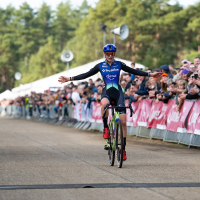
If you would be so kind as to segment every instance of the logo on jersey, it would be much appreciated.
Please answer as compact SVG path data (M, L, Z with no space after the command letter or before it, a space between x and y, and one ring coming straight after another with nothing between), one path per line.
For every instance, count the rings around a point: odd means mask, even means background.
M118 75L106 75L106 79L107 78L110 80L114 80L117 76Z
M103 68L107 67L107 64L106 63L103 63L102 67L105 67Z
M109 70L107 69L105 70L103 69L102 71L104 72L105 71L107 72L119 71L119 69L111 69L111 70ZM104 71L103 70L104 70Z
M107 69L103 69L102 72L108 72L119 71L119 69L113 69L109 70Z

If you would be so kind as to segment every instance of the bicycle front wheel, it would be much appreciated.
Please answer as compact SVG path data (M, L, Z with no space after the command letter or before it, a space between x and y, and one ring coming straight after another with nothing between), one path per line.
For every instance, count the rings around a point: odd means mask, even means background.
M123 142L123 133L121 121L120 120L116 122L116 150L117 160L118 168L121 168L123 163L123 151L124 147Z
M114 166L115 156L115 149L113 147L113 142L115 142L114 137L114 131L112 125L110 126L109 124L110 130L109 128L109 133L110 135L108 143L109 143L109 148L108 152L109 158L110 166Z

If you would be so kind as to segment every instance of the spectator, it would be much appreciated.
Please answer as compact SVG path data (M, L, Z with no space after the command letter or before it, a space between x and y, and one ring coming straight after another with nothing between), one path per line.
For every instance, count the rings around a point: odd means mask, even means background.
M125 78L126 78L127 85L126 86L125 91L130 88L131 84L131 75L129 74L127 74Z
M133 61L131 64L131 68L135 69L135 63ZM133 74L131 74L131 81L133 81L135 77L135 75Z
M126 95L129 97L131 103L132 102L136 102L138 100L134 97L139 87L139 86L135 84L131 84L131 86L127 91Z
M174 74L173 81L173 82L177 83L181 78L181 74L180 76L181 70L180 72L175 75Z
M174 68L174 70L170 70L171 73L173 77L177 74L177 72Z
M180 98L179 93L184 93L182 94L186 93L187 89L186 88L186 81L184 80L180 80L178 83L178 89L175 91L177 92L176 97L177 111L180 111L184 101L182 101L184 100Z
M138 76L139 88L139 90L135 93L141 96L143 95L147 95L148 93L148 88L146 86L146 80L144 76Z
M197 69L196 68L194 64L195 63L191 63L190 67L189 68L190 71L193 72Z
M158 78L156 79L152 77L149 79L149 80L151 84L151 90L149 90L148 94L149 92L149 97L152 98L153 98L157 95L156 94L160 92L161 88L160 82L159 84L158 82Z
M89 92L89 89L88 84L85 84L83 88L84 89L80 91L80 93L85 92L86 92L89 97L90 90ZM91 88L90 87L90 89L91 89ZM73 99L73 98L72 97L72 99Z
M174 97L176 94L176 93L171 92L174 90L176 82L175 84L173 81L173 79L168 79L167 82L167 92L163 94L163 97L162 98L164 103L168 103L168 101L169 99Z
M163 93L167 92L167 81L169 78L167 73L163 73L162 76L162 78L160 82L161 82L161 90Z
M126 77L127 73L122 73L120 79L121 80L126 80Z
M101 102L101 96L103 88L102 85L99 85L97 86L98 94L96 98L96 101L99 102Z
M147 69L146 71L147 73L151 73L153 71L151 69Z
M130 88L128 88L125 92L125 97L124 95L125 99L130 99Z
M95 86L92 79L89 79L88 86L92 88L92 91Z
M93 90L95 93L98 93L98 89L96 88L102 83L100 82L101 80L99 82L99 80L95 82Z
M197 69L200 64L200 58L199 57L195 57L194 60L194 65L196 69Z
M187 74L189 73L189 70L187 69L183 69L181 73L181 77L182 79L187 80L188 76L187 78Z
M122 91L125 92L125 87L126 89L127 84L126 80L122 79L120 82L121 88L122 86Z
M191 62L187 60L183 60L182 62L183 66L183 68L189 70L189 69Z
M133 83L138 85L138 88L139 86L141 82L142 81L140 81L138 76L136 76L133 82Z
M151 77L149 80L151 84L151 90L157 91L161 89L161 87L159 83L157 82L157 78L155 78Z
M187 89L189 93L191 89L195 86L194 79L194 74L191 72L190 71L187 75L188 81Z
M172 74L170 73L169 66L167 65L163 65L159 68L161 68L161 72L166 73L167 73L169 78L173 78Z
M72 99L75 106L81 99L80 98L80 96L77 90L77 86L73 86L72 91ZM85 91L84 90L84 92L85 92Z
M175 68L174 65L170 64L169 67L170 72L171 71L176 69Z
M65 98L66 97L68 99L70 99L72 95L72 91L71 88L67 87L66 90Z

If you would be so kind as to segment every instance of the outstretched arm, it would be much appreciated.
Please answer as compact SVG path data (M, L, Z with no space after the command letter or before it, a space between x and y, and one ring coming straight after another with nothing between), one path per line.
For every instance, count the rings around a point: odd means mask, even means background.
M133 69L129 67L123 63L121 61L121 69L129 73L141 76L146 76L157 77L161 75L162 73L163 72L159 72L149 73L138 70Z
M73 80L81 80L89 77L99 72L99 64L95 66L95 67L91 69L87 72L73 77L70 78Z
M133 69L129 67L122 62L121 63L121 69L125 71L126 72L137 75L142 76L147 76L150 75L146 72L145 72L138 70Z
M93 68L88 71L88 72L72 77L67 77L63 76L59 77L58 81L62 83L67 82L71 80L71 81L76 80L81 80L89 77L99 72L99 64L98 64Z

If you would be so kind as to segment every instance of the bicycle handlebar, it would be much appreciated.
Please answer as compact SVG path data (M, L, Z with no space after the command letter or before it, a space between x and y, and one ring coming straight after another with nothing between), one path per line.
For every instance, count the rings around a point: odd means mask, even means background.
M109 107L110 105L111 104L107 104L104 109L103 118L105 118L106 111L109 109L120 108L129 108L130 110L130 116L131 118L133 113L134 113L133 109L131 105L131 104L130 102L128 107L124 107L114 106Z

